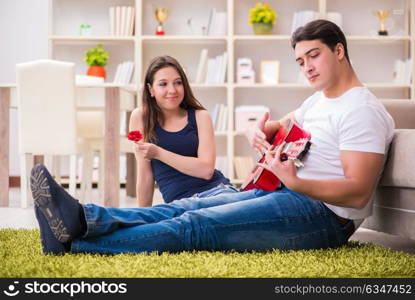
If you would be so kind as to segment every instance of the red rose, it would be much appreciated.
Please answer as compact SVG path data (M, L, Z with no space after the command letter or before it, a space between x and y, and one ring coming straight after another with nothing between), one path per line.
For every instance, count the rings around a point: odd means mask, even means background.
M140 141L143 137L140 131L130 131L128 134L127 138L132 141L136 142Z

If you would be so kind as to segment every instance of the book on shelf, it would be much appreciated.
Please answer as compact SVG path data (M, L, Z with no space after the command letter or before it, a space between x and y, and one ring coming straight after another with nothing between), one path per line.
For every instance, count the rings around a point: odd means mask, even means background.
M224 104L219 104L219 108L218 117L216 121L215 127L215 131L220 132L226 131L228 126L225 126L228 124L226 123L228 120L228 106Z
M311 21L316 20L320 18L320 16L319 12L310 10L306 10L304 11L299 11L294 13L293 18L292 25L291 34L298 28L303 26L307 23Z
M212 8L209 15L207 25L206 35L211 36L225 36L227 33L227 13L225 12L219 12L214 8Z
M223 55L218 55L220 56L216 56L215 61L215 65L216 69L214 73L214 76L213 83L220 83L220 75L223 62Z
M134 32L135 8L131 6L110 6L109 9L109 19L110 29L109 31L111 36L133 36Z
M304 10L306 11L299 11L294 13L293 17L291 33L292 33L298 28L303 26L307 23L320 18L320 13L316 11L308 10ZM327 12L326 15L326 19L334 23L340 27L341 28L342 28L343 22L343 18L341 13L337 12Z
M213 110L212 115L212 122L214 130L216 128L216 124L218 119L220 104L216 103Z
M208 18L206 27L206 31L205 34L208 35L209 35L209 31L211 26L213 16L216 11L215 7L214 9L213 7L210 11Z
M219 73L218 83L225 83L226 76L226 72L228 60L228 53L225 51L222 56L222 58Z
M206 70L206 74L204 82L207 84L220 84L225 82L227 66L228 62L228 56L227 52L225 52L221 55L219 55L214 58L209 58L207 59ZM201 74L202 78L205 70L201 70ZM200 79L203 81L203 78ZM199 74L199 69L198 72Z
M295 122L289 121L288 124L284 124L275 134L273 138L270 142L270 144L278 148L283 142L287 143L283 146L280 158L283 161L288 160L292 160L297 168L303 166L301 161L307 153L311 145L310 141L311 137L310 133L305 131ZM281 181L275 174L261 166L257 165L245 180L241 187L242 190L261 189L267 191L274 191L281 187ZM266 160L265 154L259 159L258 163L264 164Z
M129 84L131 81L133 75L134 69L134 62L130 61L126 61L119 64L117 67L113 82L115 83L124 84Z
M129 25L128 34L129 36L133 36L134 34L135 17L135 7L129 7L131 11L129 23L130 27Z
M119 33L120 31L120 36L125 36L126 34L126 30L127 12L127 7L125 6L121 6L121 17L120 26Z
M112 6L112 7L109 8L109 13L110 31L110 36L115 36L116 34L116 28L115 24L116 16L116 8Z
M134 23L135 15L134 17L135 12L135 8L130 6L129 7L125 7L126 11L125 13L126 17L125 21L123 23L123 36L133 36L133 31Z
M223 105L222 108L222 117L220 121L219 126L220 126L218 130L219 132L223 132L227 131L228 125L227 127L228 117L228 107L227 105Z
M396 84L410 84L412 79L412 70L413 68L412 63L412 59L401 60L399 59L395 61L394 67L393 78L393 82Z
M221 127L222 121L224 117L223 115L224 109L224 104L218 104L218 113L216 121L214 125L215 131L216 132L217 132L221 131Z
M205 82L206 84L210 84L214 83L215 77L215 71L216 59L214 58L208 58L207 63L206 77Z
M199 60L197 71L195 79L195 83L203 83L206 76L206 69L207 61L208 49L202 49Z
M223 104L215 104L214 109L212 115L212 121L215 132L223 132L227 130L228 126L227 127L228 117L228 109L227 105Z
M114 19L115 25L115 36L120 36L121 34L121 8L120 6L116 6L115 9L115 21Z

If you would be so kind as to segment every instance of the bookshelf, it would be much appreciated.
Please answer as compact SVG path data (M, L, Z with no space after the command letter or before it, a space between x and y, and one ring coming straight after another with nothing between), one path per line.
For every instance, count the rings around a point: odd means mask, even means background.
M217 84L191 83L195 95L212 114L216 104L223 104L228 106L228 130L216 132L217 155L228 157L227 167L228 175L234 183L241 183L235 177L233 162L234 156L254 156L242 133L234 131L234 111L236 106L254 104L270 106L271 116L275 119L296 108L314 91L306 85L297 83L299 69L294 60L294 54L290 44L292 21L295 12L306 10L316 11L324 18L328 12L339 12L342 16L342 28L348 40L349 50L352 63L360 79L381 99L415 99L415 82L395 83L393 79L394 62L398 59L404 60L415 57L415 18L413 13L415 9L415 0L351 0L346 2L339 0L274 0L266 1L278 12L278 18L273 31L273 35L265 36L254 35L248 20L249 9L253 7L257 1L251 0L196 0L192 1L144 0L50 0L49 54L51 58L67 60L76 62L78 74L85 74L87 68L82 59L84 51L99 42L111 53L110 64L106 67L109 81L113 80L118 63L129 60L134 61L135 65L134 77L131 83L132 88L140 92L142 88L141 81L146 67L153 56L166 54L176 57L184 67L191 82L195 80L201 51L207 48L209 57L214 57L226 51L228 55L228 61L225 82ZM135 6L135 36L115 37L109 34L109 10L111 6ZM236 78L236 62L239 57L250 57L253 62L253 68L256 74L256 84L238 84ZM258 82L260 77L260 64L262 60L280 60L279 84L263 84ZM210 12L214 8L220 12L226 12L226 35L204 35ZM156 4L160 7L170 8L171 13L164 25L166 36L155 36L156 21L153 10ZM389 31L389 36L377 36L379 23L377 19L372 13L373 9L389 9L393 12L386 24ZM88 37L80 37L78 33L80 24L92 24L92 35ZM415 68L413 63L411 67L413 75Z

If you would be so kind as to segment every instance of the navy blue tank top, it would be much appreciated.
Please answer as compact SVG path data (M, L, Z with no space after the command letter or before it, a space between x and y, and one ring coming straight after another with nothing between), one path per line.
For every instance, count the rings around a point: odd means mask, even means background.
M222 183L229 184L229 180L218 170L215 170L211 179L207 180L187 175L158 160L154 159L151 162L153 174L165 202L168 203L178 199L185 198L212 188ZM155 143L162 148L180 155L193 157L197 157L198 146L199 144L197 126L194 109L188 109L188 123L182 130L175 132L170 132L165 130L157 123L155 127L155 132L157 139Z

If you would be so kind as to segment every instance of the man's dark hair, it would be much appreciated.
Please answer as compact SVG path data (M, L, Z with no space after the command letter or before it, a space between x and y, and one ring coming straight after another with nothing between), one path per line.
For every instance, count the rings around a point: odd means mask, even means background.
M344 34L340 28L334 23L327 20L319 19L308 23L304 26L299 28L292 34L291 43L294 50L296 45L300 41L319 40L325 44L333 51L335 47L339 42L343 45L346 59L350 62L348 52L346 39Z

